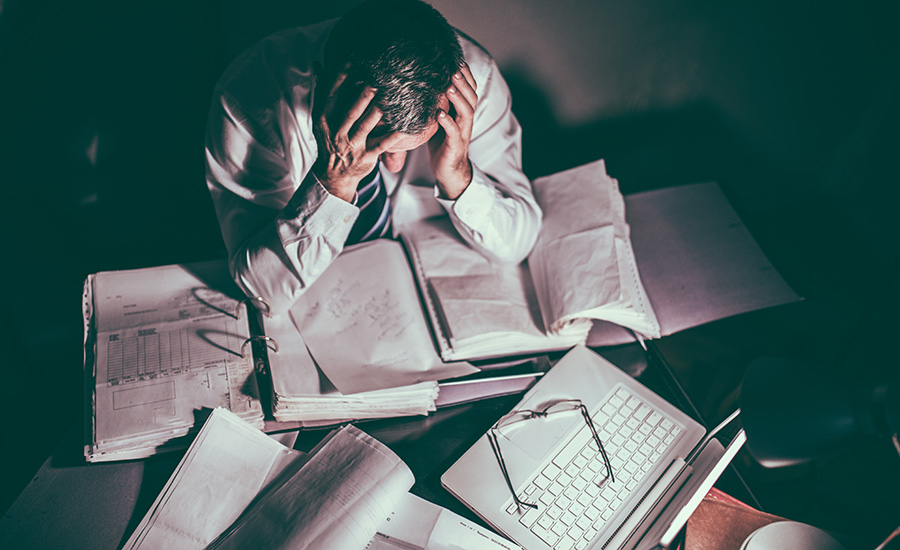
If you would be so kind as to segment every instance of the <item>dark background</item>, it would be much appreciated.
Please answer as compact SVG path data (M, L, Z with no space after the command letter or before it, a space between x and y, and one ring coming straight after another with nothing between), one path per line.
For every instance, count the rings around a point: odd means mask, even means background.
M700 181L718 181L765 251L806 302L729 320L660 342L704 413L717 418L733 403L747 360L764 353L795 354L844 368L896 368L898 235L898 179L895 167L900 153L900 46L896 2L868 0L842 2L677 0L667 1L442 0L434 3L450 21L493 52L513 92L514 110L524 127L524 168L532 178L603 157L625 193ZM203 128L213 85L230 60L246 46L274 31L339 15L355 1L166 1L150 3L102 1L0 0L0 182L2 186L3 286L0 320L8 344L0 393L7 415L3 430L6 460L0 511L4 511L76 417L82 401L82 324L79 299L87 273L218 258L225 254L204 179ZM900 520L897 483L878 486L878 476L900 466L883 441L825 463L780 474L758 472L768 511L838 529L858 517L868 518L872 539L881 540ZM863 471L863 478L845 479L846 470Z

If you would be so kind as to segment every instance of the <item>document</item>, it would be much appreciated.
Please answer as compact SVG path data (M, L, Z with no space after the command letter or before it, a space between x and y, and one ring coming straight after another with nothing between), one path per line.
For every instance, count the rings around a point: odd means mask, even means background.
M338 548L350 550L410 549L433 550L465 549L508 550L519 548L501 537L445 509L407 493L413 482L412 473L392 451L352 425L333 432L308 455L285 447L225 409L215 409L124 548L199 550L205 548Z
M311 454L307 462L295 472L288 468L274 487L261 496L237 521L207 548L213 549L278 548L297 550L333 548L340 549L364 548L380 526L415 482L411 471L396 455L379 442L352 426L333 431Z
M444 363L436 352L422 309L406 257L400 244L394 241L378 240L347 248L290 309L290 315L319 367L342 394L350 394L392 388L471 374L479 371L465 362Z
M543 211L543 227L530 256L519 266L491 262L463 243L446 217L426 219L406 225L401 236L406 244L444 359L477 359L564 349L586 341L595 320L610 321L651 339L660 335L656 317L642 285L630 241L623 200L617 181L607 175L602 161L596 162L536 180L533 184L537 200Z
M218 288L228 288L226 284L210 286L211 278L220 275L220 263L197 264L195 271L176 266L117 272L105 272L89 276L85 284L85 334L93 339L85 342L87 374L93 386L91 440L84 451L89 462L149 456L166 446L187 446L180 438L198 430L205 416L198 416L199 411L224 407L262 427L263 417L254 374L252 357L243 355L243 343L249 336L246 306Z
M408 493L380 528L367 546L365 550L512 550L521 549L518 545L444 508Z
M302 463L305 454L287 448L223 409L215 409L160 494L123 548L178 548L182 549L203 548L238 518L248 504L289 466Z

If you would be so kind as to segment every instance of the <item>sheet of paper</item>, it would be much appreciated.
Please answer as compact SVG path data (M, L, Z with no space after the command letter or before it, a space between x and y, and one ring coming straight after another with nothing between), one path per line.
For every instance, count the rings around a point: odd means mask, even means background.
M699 183L627 195L625 199L634 253L647 294L659 319L660 331L663 336L730 316L800 300L766 257L716 183ZM611 345L633 342L633 337L618 327L608 324L596 325L588 341L589 345Z
M123 272L103 272L90 277L87 284L94 304L95 335L93 345L94 420L92 449L87 450L89 460L95 461L146 456L155 453L155 448L197 429L204 418L198 411L224 407L262 426L262 412L258 397L251 354L242 357L242 345L249 336L246 307L231 295L206 286L213 275L227 272L222 262L199 265L198 271L184 265ZM123 451L131 454L117 457Z
M290 315L319 367L342 394L349 394L408 385L474 373L478 370L466 363L444 363L437 354L423 313L407 259L400 244L394 241L381 239L346 249L291 308Z
M523 265L504 266L493 275L475 275L463 277L431 277L428 281L435 294L440 296L439 306L449 332L450 339L456 341L469 339L490 332L520 332L541 338L545 333L527 268Z
M212 413L166 485L138 527L125 544L124 549L165 549L169 548L202 549L234 522L262 489L290 465L302 462L304 454L290 449L270 438L224 409L216 409Z
M412 473L396 455L379 442L351 425L335 431L313 452L302 468L264 494L239 520L212 544L209 548L234 549L253 548L289 548L295 550L329 548L353 549L365 547L414 482Z
M411 494L407 494L389 517L381 526L371 542L366 546L366 550L512 550L521 549L518 545L444 508Z
M535 196L544 213L542 232L528 260L545 325L553 332L561 330L571 322L582 319L600 319L623 325L650 338L659 337L659 328L655 314L645 293L632 253L628 226L625 221L625 205L616 180L607 176L603 160L539 179L534 182Z

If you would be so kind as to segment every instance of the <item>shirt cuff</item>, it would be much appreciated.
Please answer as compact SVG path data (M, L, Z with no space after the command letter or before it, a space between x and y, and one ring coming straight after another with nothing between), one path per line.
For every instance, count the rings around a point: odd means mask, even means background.
M468 226L474 228L480 227L489 214L493 207L496 196L496 189L491 179L472 163L472 180L463 192L455 200L440 198L439 189L435 185L435 197L444 208Z
M314 175L310 172L280 214L279 232L283 243L288 244L310 235L323 235L330 241L344 243L359 214L359 208L329 193Z

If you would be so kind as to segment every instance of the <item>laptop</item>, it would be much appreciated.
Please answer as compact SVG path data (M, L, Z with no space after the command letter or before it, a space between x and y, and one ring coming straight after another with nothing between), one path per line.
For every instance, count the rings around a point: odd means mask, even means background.
M715 437L733 429L739 410L709 433L697 422L588 348L581 346L573 348L529 390L514 410L473 445L441 478L443 486L491 526L527 550L566 549L635 549L668 548L696 507L746 440L740 428L725 446ZM584 415L590 415L596 432L595 438ZM524 410L541 411L538 415L515 412ZM584 411L572 400L581 400Z

